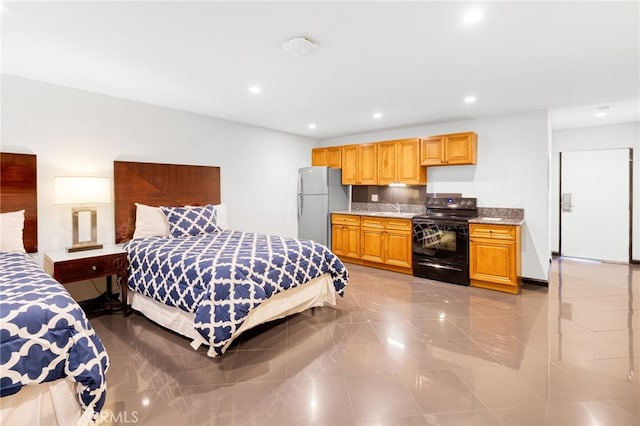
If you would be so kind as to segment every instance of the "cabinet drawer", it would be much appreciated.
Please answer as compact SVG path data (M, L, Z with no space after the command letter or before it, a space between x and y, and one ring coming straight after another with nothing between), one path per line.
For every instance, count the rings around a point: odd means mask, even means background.
M514 240L516 235L516 227L511 225L493 225L475 224L471 223L469 228L471 238L484 238L493 239L510 240Z
M332 214L332 224L351 225L359 225L360 223L360 216L356 215L334 214Z
M361 218L361 226L363 227L376 228L383 229L385 224L385 219L377 217L363 216Z
M411 220L403 219L386 219L385 226L386 229L395 230L402 230L411 231L412 225L412 224Z
M82 259L77 259L53 263L53 277L62 283L67 283L101 277L118 273L120 269L126 264L126 255L118 254L105 256Z

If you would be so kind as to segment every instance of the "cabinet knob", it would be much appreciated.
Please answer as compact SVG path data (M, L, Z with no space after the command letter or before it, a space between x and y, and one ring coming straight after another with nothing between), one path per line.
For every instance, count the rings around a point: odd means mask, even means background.
M93 272L94 271L98 270L97 269L97 268L94 264L92 267Z

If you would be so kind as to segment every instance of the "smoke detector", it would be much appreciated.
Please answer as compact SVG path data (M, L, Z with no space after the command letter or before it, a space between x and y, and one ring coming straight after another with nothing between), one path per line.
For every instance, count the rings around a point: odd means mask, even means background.
M308 39L304 37L297 37L289 40L285 42L281 45L282 50L291 55L297 57L309 55L314 53L319 50L319 46Z

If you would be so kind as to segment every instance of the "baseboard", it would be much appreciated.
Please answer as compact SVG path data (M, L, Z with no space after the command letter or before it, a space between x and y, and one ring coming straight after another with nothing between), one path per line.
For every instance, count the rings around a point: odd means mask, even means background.
M524 284L530 284L534 285L548 288L548 281L544 280L537 279L524 277L521 277L521 283Z

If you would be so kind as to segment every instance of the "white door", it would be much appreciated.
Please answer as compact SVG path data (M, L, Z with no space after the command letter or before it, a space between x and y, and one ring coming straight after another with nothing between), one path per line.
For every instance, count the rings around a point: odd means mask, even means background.
M561 189L563 202L561 216L561 245L562 255L567 256L621 262L629 262L629 149L624 149L566 152L562 153Z

